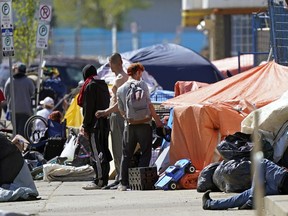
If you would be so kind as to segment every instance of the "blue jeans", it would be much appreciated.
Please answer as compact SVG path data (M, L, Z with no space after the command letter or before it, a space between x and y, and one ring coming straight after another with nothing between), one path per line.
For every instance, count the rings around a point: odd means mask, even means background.
M263 159L263 160L260 166L261 166L261 179L264 183L265 195L276 195L280 194L279 190L279 186L281 182L287 171L282 167L279 166L273 162L266 159ZM208 203L208 207L209 206L211 210L222 210L230 208L240 207L246 203L252 205L252 201L254 188L254 180L251 188L241 193L226 199L212 200Z

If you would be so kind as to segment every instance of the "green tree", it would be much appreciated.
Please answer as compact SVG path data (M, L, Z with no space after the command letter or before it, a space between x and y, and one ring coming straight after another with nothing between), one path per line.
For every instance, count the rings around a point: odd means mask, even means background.
M38 21L36 18L36 12L39 6L39 0L13 0L12 5L14 17L14 41L15 57L17 61L20 61L28 65L33 61L37 54L36 45L36 34Z
M149 0L53 0L53 6L55 15L56 13L57 21L56 26L63 27L92 27L111 28L113 22L117 25L118 29L122 28L125 16L128 11L135 8L147 8L150 4Z

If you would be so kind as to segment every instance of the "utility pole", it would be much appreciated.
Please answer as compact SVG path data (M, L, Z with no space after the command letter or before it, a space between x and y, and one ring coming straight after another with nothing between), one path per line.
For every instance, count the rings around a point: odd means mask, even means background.
M75 57L80 57L80 50L81 40L80 42L81 38L80 36L81 26L81 16L82 0L78 0L77 3L77 14L78 20L77 18L77 23L75 31Z

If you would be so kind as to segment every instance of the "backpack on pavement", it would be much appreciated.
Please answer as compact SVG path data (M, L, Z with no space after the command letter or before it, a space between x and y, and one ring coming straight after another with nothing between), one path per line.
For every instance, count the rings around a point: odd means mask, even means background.
M150 112L148 100L146 94L147 94L141 86L141 81L136 81L138 82L131 82L128 90L126 96L126 116L128 119L137 120L141 120L149 118L151 118L151 112Z

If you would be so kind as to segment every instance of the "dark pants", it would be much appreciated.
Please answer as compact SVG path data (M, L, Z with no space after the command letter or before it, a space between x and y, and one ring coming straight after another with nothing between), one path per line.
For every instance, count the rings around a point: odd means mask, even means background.
M25 137L24 133L24 129L26 121L29 119L30 115L23 113L16 113L16 134L19 134Z
M109 162L112 161L112 156L110 152L108 147L109 125L109 121L105 118L101 118L99 119L98 119L96 127L94 133L91 134L90 140L91 148L93 156L94 161L93 159L92 165L96 175L96 177L94 181L97 185L102 186L104 186L108 184L110 168L110 166Z
M141 151L141 155L140 160L138 166L141 167L148 167L150 162L152 150L152 129L150 125L148 124L139 124L137 125L129 125L125 126L125 127L123 135L123 152L121 162L121 178L120 180L122 185L128 186L129 184L129 171L131 160L138 142L140 145Z

